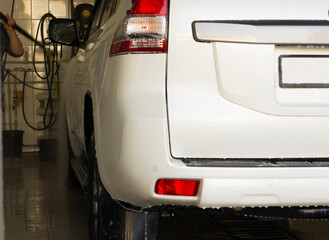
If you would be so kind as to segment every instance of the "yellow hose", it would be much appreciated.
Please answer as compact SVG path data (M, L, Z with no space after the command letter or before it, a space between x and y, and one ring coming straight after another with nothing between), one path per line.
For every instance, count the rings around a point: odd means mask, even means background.
M58 90L58 86L55 72L53 70L53 64L52 57L50 49L48 49L48 53L50 65L50 71L52 72L53 76L54 83L57 96L57 98L59 94Z

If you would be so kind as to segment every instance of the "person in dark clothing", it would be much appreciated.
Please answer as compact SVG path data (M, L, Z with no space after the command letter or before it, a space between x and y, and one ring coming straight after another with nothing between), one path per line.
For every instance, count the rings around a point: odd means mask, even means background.
M9 54L14 57L19 57L23 55L24 51L22 43L16 34L16 33L12 26L15 24L15 20L8 15L6 15L8 24L2 21L1 24L1 30L0 34L1 40L1 50L0 48L1 56L1 62L5 51ZM1 65L1 77L3 81L3 68Z

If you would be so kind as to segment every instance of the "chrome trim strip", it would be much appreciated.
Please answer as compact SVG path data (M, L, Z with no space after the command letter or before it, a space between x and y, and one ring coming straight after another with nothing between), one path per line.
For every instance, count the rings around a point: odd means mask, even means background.
M247 20L249 21L196 21L192 23L193 36L196 41L201 42L222 42L237 43L260 44L287 45L329 46L329 21L318 20L314 21L308 20L263 20L253 21Z

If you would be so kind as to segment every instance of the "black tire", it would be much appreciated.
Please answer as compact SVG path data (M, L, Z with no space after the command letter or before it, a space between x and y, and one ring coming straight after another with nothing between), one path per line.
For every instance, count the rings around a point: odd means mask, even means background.
M67 127L66 129L66 133L67 139L66 137L67 143L67 151L68 161L68 165L67 170L68 168L67 177L67 185L69 189L75 189L80 188L80 184L75 174L71 165L71 159L75 157L74 156L70 142L69 137L67 131Z
M89 215L89 234L91 240L96 240L111 239L108 234L108 230L110 223L107 213L109 212L109 208L111 200L110 197L104 188L101 182L99 175L97 162L96 155L94 135L93 133L89 142L88 159L89 163L88 170L88 193Z
M89 229L90 239L93 240L97 240L101 239L100 236L99 210L100 195L99 192L99 180L97 168L96 152L95 147L94 139L94 135L92 135L90 139L90 143L88 151L88 163L89 161L88 170L88 190L89 224Z
M89 210L89 226L90 240L101 240L142 239L146 239L157 240L158 226L160 218L160 214L157 212L147 212L131 210L111 198L107 191L105 189L101 181L98 170L96 155L94 133L89 140L90 145L88 155L89 166L88 169L88 188Z

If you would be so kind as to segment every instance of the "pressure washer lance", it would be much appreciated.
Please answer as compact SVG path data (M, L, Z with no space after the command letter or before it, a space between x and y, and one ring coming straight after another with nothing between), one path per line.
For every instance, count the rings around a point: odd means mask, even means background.
M39 42L35 39L28 33L16 24L15 25L11 26L27 38L31 40L37 44L39 46L43 48L44 48L43 44ZM1 12L0 11L0 16L1 20L7 23L7 17Z

